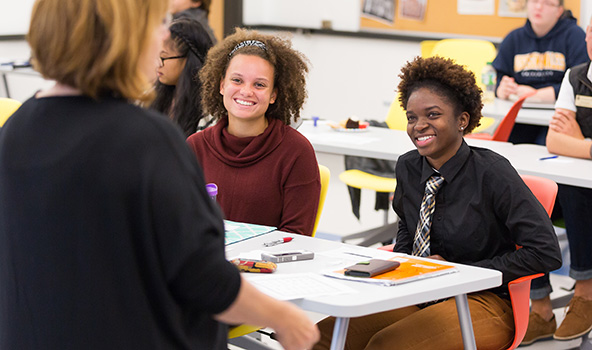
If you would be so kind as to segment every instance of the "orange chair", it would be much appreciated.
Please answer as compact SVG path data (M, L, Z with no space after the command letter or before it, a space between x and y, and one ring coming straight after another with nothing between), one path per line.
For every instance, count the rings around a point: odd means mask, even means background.
M478 133L465 135L465 137L470 138L490 140L497 141L507 142L514 126L517 115L523 104L525 99L531 95L527 95L522 97L514 103L504 118L503 118L493 134L492 135L485 133Z
M509 282L508 287L514 316L515 330L514 341L507 350L512 350L517 348L522 341L526 333L528 327L530 308L530 290L531 280L543 276L543 273L536 274L522 277Z
M537 176L527 175L521 175L522 179L542 205L545 209L549 216L551 216L554 206L558 190L558 185L552 180L545 178Z

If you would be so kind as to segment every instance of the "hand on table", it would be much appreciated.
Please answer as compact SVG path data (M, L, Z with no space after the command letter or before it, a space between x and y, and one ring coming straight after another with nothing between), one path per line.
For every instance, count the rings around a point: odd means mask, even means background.
M510 76L503 76L497 89L496 94L497 92L497 97L503 99L507 99L512 95L516 95L518 92L518 84L515 82L514 78L508 77Z

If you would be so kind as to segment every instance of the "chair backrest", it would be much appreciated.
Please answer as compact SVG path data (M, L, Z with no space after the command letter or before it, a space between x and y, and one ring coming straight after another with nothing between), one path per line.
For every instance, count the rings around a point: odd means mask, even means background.
M515 327L515 334L513 344L506 350L512 350L518 347L522 341L526 333L528 327L530 308L529 301L530 303L530 290L531 280L543 276L543 272L535 275L525 276L511 281L508 285L512 305Z
M491 140L498 141L507 142L515 123L517 115L523 104L526 98L531 95L526 95L515 101L506 115L501 121L492 136Z
M2 127L6 121L21 105L22 104L18 101L10 98L0 98L0 127Z
M549 216L551 216L555 202L558 190L558 185L552 180L545 178L537 176L527 175L521 175L522 179L542 205L545 209Z
M492 62L496 56L496 50L494 45L490 42L485 40L467 39L444 39L435 44L430 56L439 56L453 59L459 64L464 66L475 74L476 82L483 88L481 77L481 73L487 62Z
M321 189L317 213L313 229L312 236L313 237L315 236L320 219L324 205L325 200L329 184L330 178L330 170L325 166L319 164L319 169L321 185Z
M399 94L397 93L390 106L385 121L390 129L400 130L407 131L407 119L405 111L400 105L398 98Z
M421 57L425 58L428 57L432 56L432 52L434 48L434 47L438 42L440 40L424 40L420 42Z

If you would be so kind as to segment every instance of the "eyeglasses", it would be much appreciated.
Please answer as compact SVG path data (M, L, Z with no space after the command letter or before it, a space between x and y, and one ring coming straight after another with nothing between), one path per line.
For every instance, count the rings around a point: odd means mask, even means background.
M166 60L175 59L185 58L187 56L185 55L179 55L181 56L164 57L159 57L159 58L161 62L161 66L164 66L164 64Z
M559 4L549 0L528 0L529 3L534 5L538 5L539 4L548 7L557 7L562 6Z

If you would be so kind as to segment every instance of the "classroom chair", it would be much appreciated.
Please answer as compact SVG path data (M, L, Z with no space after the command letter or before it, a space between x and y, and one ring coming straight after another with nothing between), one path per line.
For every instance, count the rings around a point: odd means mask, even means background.
M493 134L481 133L473 133L465 135L465 137L470 138L489 140L496 141L507 142L513 128L515 124L516 118L526 98L531 95L527 95L515 101L506 115L500 122Z
M438 42L440 40L424 40L420 42L420 45L421 57L426 58L432 56L432 52L434 47Z
M22 104L18 101L10 98L0 98L0 127L2 127L7 120L21 105Z
M396 186L396 179L374 175L357 169L352 169L342 172L339 176L340 180L350 187L361 189L368 189L376 192L393 194ZM342 241L347 241L361 238L364 240L357 245L368 246L381 242L391 241L396 234L396 223L389 224L389 208L384 211L383 225L372 229L348 235L342 237ZM397 95L391 104L385 121L390 129L401 130L406 130L407 124L407 120L405 112L400 105Z
M257 331L261 329L262 327L243 324L229 328L228 339L229 337L229 342L237 346L244 347L251 349L271 349L261 342L252 338L244 337L244 336ZM312 233L312 237L314 237L316 233L322 212L328 189L330 178L330 172L329 168L323 165L319 164L319 168L321 188L317 213ZM239 340L238 337L243 337Z

